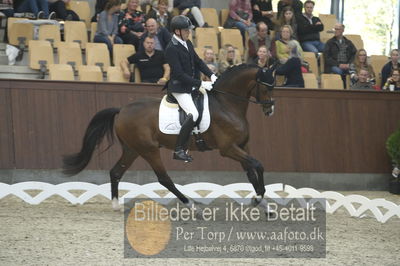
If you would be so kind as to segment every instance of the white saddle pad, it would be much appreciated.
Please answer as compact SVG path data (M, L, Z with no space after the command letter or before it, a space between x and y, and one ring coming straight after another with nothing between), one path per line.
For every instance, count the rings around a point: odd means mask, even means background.
M181 127L179 119L179 114L178 110L179 108L178 104L172 104L167 102L166 99L167 95L165 95L161 101L159 111L159 128L162 133L169 134L175 134L175 135L179 134ZM204 107L203 112L202 119L199 126L201 130L198 130L196 126L193 131L195 133L203 133L209 128L210 124L210 116L208 102L208 96L204 89L199 89L204 95Z

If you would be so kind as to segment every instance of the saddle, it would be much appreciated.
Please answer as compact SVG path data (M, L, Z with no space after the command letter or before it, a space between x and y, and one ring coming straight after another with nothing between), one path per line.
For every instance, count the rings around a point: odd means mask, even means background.
M159 125L160 131L166 134L179 134L180 128L186 119L187 115L183 109L178 105L178 102L172 94L168 92L168 94L164 96L163 100L161 101L159 113ZM207 145L204 140L201 134L207 130L210 125L210 115L208 107L208 97L207 92L203 89L195 90L191 93L194 105L195 105L199 114L198 118L195 122L194 128L192 133L195 138L195 142L197 147L199 151L211 150Z

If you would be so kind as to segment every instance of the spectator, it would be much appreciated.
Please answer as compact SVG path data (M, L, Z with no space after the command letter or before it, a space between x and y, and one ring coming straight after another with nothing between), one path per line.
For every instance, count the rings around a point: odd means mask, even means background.
M374 89L372 85L369 81L370 74L369 73L368 69L362 68L357 72L358 80L355 84L354 83L351 87L351 89L360 89L362 90L367 89L372 90Z
M204 48L203 61L206 65L213 65L215 69L215 71L209 67L215 74L218 72L218 65L216 61L214 51L210 48L206 48L205 50Z
M1 0L0 5L0 12L4 14L5 17L10 17L14 16L14 13L13 0Z
M266 67L268 68L274 64L275 62L274 58L272 57L270 52L267 48L267 47L263 45L264 46L260 46L257 51L257 57L252 62L262 68Z
M278 7L277 18L279 19L281 16L284 8L287 7L291 7L294 12L295 17L296 16L300 16L302 13L303 7L303 3L299 0L282 0L278 2Z
M297 47L296 51L299 55L300 58L302 58L302 52L303 52L300 45L297 41L292 39L292 34L293 32L290 25L285 25L281 27L281 39L275 41L276 53L276 55L280 63L283 64L290 58L290 55L289 42L293 41L293 43L297 44L298 48Z
M375 85L375 76L373 67L367 62L367 53L365 49L359 49L356 53L355 57L354 62L350 64L349 69L350 76L352 84L356 83L358 81L358 77L357 72L358 74L361 69L367 69L369 73L369 77L367 81L371 83L371 85Z
M391 60L391 61L384 65L381 71L381 75L382 79L381 88L385 84L388 78L395 68L396 69L400 69L399 56L399 50L397 49L393 49L390 54Z
M159 0L157 6L158 7L154 7L147 13L147 18L154 18L158 22L161 27L165 27L169 32L170 28L170 24L172 17L171 13L169 12L168 11L168 0Z
M282 26L286 25L290 25L293 31L292 38L297 40L297 24L296 19L294 15L293 9L289 6L288 6L283 9L283 15L279 18L277 23L276 26L275 37L276 39L280 39L280 34L281 34L280 30Z
M46 0L24 0L20 1L16 0L18 1L14 1L14 9L15 13L23 13L30 12L34 14L37 18L37 19L41 19L48 18L49 16L49 12L48 1Z
M398 91L400 91L400 69L393 69L392 72L391 76L387 79L383 87L383 90Z
M237 53L235 49L232 45L228 44L226 44L221 50L219 56L219 64L218 62L219 68L219 73L221 73L221 74L230 67L241 64L242 63L239 55L235 54Z
M124 42L117 36L118 30L118 13L120 9L121 3L120 5L120 0L109 0L106 5L104 10L99 14L96 35L95 33L94 40L95 43L106 43L111 55L112 55L112 48L114 43L120 44Z
M284 87L297 87L304 88L304 81L301 68L302 64L301 61L299 48L298 44L295 40L292 40L288 43L288 47L290 55L289 58L284 65L279 66L276 70L276 74L285 76L285 82Z
M235 27L239 29L242 35L243 41L243 46L245 46L245 32L248 31L250 37L255 33L255 25L252 21L253 17L250 0L231 0L229 5L229 9L230 9L228 18L224 26L226 28L231 28Z
M263 22L258 22L256 26L257 34L250 37L248 41L248 60L250 61L254 60L257 56L257 52L259 47L264 46L266 46L269 50L271 46L271 40L268 34L268 25Z
M96 0L95 7L95 12L92 18L91 17L91 22L97 22L98 20L98 15L104 10L105 6L108 1L109 0Z
M120 64L124 74L124 77L129 79L131 75L129 68L129 64L135 64L140 71L141 81L145 83L153 83L164 84L168 81L170 72L170 68L165 59L164 53L155 49L155 41L153 37L147 36L144 41L143 45L145 50L138 52L124 60Z
M73 21L80 21L80 19L78 15L72 10L71 10L69 5L70 5L71 0L48 0L49 4L49 10L50 12L54 12L56 14L55 17L62 20Z
M325 71L327 73L333 73L341 75L344 82L344 87L346 87L345 83L346 74L349 74L350 63L353 62L356 52L357 51L353 43L345 37L343 35L344 29L344 25L339 23L334 26L335 33L334 37L333 37L327 41L324 51Z
M199 26L200 27L208 26L205 22L202 14L200 10L201 5L201 1L199 0L174 0L174 7L179 9L181 15L188 16L194 24Z
M318 17L313 16L313 11L315 3L309 0L304 3L304 7L305 13L297 17L298 34L298 38L302 46L303 50L316 53L324 51L324 44L320 40L320 36L319 32L323 31L324 27L322 23Z
M259 22L263 22L268 25L268 29L273 29L273 23L270 19L274 16L272 6L272 0L251 0L251 3L253 15L253 19L254 23L258 24Z
M127 8L121 12L120 11L119 18L119 35L125 44L133 44L138 52L140 45L140 39L143 34L144 30L144 24L145 20L144 12L137 10L138 6L139 0L129 0Z
M164 27L160 27L154 18L148 18L145 24L146 28L146 32L142 35L141 41L141 45L140 49L143 49L143 42L146 37L149 36L153 37L155 42L155 49L158 50L163 51L166 47L170 41L172 36L171 35L169 31L165 28Z

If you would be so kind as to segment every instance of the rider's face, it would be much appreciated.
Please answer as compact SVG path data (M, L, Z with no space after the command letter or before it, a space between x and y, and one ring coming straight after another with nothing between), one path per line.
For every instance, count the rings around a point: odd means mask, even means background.
M180 30L176 30L175 33L176 34L184 41L187 41L189 39L190 31L189 29L182 29Z

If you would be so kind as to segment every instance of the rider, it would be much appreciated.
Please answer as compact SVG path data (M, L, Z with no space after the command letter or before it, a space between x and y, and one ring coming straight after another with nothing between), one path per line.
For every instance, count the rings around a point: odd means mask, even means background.
M174 154L172 158L179 160L183 160L190 163L193 159L185 150L195 123L199 116L198 112L194 104L191 96L191 92L202 87L207 90L211 90L213 84L217 78L202 60L197 55L189 38L190 30L194 28L189 18L182 15L173 17L170 25L173 35L165 50L166 59L171 69L170 80L167 86L167 91L173 95L187 115L186 119L182 125L179 135L178 135ZM210 81L200 81L200 71L212 79Z

